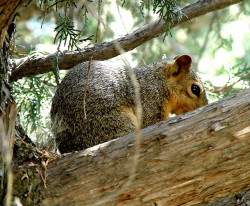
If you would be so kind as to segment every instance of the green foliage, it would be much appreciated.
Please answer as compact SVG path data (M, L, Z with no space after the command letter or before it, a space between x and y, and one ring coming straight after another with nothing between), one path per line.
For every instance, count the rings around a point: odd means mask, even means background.
M56 87L54 84L55 80L54 79L54 75L51 73L46 73L48 74L38 75L31 78L25 78L24 80L15 82L12 84L13 92L17 105L19 109L19 113L21 116L21 124L24 126L26 133L31 134L33 141L35 138L40 145L44 139L38 139L41 137L45 138L50 138L51 136L49 132L49 119L48 114L50 107L50 103L54 93Z
M75 46L80 52L80 48L77 45L78 41L79 42L90 40L92 36L82 39L80 39L87 25L87 21L88 19L87 14L88 12L83 3L81 10L85 11L83 13L84 23L85 21L85 23L82 29L82 30L75 29L74 23L72 19L68 16L68 10L73 7L77 8L77 3L73 0L56 0L52 1L44 0L40 0L40 8L44 8L46 14L49 10L55 8L57 15L58 20L57 21L57 25L55 29L56 33L54 40L54 42L58 42L58 50L60 50L61 43L64 41L64 45L68 42L68 49L70 50L74 48ZM58 7L63 8L63 13ZM89 3L93 1L87 0L88 4Z
M223 92L222 90L221 94L221 98L223 98L237 92L241 91L250 87L250 66L245 63L240 63L238 64L233 66L228 69L226 69L228 74L228 82L226 86L228 89ZM241 84L240 85L239 87L232 87L237 84Z
M222 71L226 71L228 80L226 84L222 87L217 88L212 85L211 84L211 83L206 82L205 85L206 86L208 95L211 100L215 101L219 99L224 98L230 95L244 90L250 87L250 66L245 63L240 63L228 68L223 67L219 70ZM234 86L238 84L237 88Z
M165 32L164 39L169 33L172 37L171 31L170 33L170 28L173 23L173 21L176 17L177 21L180 21L183 16L185 16L185 14L180 10L178 1L174 0L151 0L153 1L147 0L143 0L145 1L141 1L141 10L143 10L145 6L146 9L150 9L152 3L153 11L153 12L159 15L160 20L162 20L162 18L165 22Z

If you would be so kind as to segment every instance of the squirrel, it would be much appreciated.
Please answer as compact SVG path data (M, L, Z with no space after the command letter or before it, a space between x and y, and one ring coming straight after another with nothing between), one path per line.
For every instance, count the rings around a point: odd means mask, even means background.
M106 141L123 136L127 134L135 131L135 127L128 113L134 113L135 105L135 94L133 85L127 67L106 61L92 61L87 88L86 99L86 117L85 119L83 100L87 74L88 62L82 62L71 69L66 75L59 85L53 98L51 110L51 128L52 132L55 137L57 146L61 153L66 153L81 150ZM142 109L142 128L152 125L160 121L168 119L170 113L177 115L197 108L207 104L208 102L204 88L197 74L191 69L192 59L189 55L182 55L171 59L164 59L146 66L138 67L132 69L139 84Z

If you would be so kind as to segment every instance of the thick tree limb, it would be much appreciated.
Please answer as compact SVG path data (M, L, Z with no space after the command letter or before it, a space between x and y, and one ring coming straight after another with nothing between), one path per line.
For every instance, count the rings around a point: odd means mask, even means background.
M111 199L102 205L167 205L193 205L204 204L226 196L232 196L237 192L244 190L250 186L250 156L249 149L250 125L250 89L243 92L185 114L172 118L142 130L142 145L136 177L123 194ZM133 135L129 135L64 157L50 163L47 169L48 179L46 193L43 201L43 205L91 205L114 193L126 183L132 163L134 150Z
M129 51L135 48L143 43L156 37L160 35L164 32L165 26L163 21L157 20L151 23L150 23L123 37L117 39L110 42L107 42L97 45L95 53L92 59L101 60L109 59L119 55L119 51L117 51L114 44L116 40L125 51ZM36 55L26 58L14 61L13 62L13 69L11 79L11 81L15 81L23 77L28 77L39 74L45 73L51 71L55 71L55 64L56 54L52 54L50 55ZM237 3L241 2L243 0L206 0L202 1L199 1L183 8L182 11L188 17L183 17L179 22L175 19L172 26L173 27L190 20L194 18L205 14L211 12L224 8ZM62 55L59 56L59 68L63 70L69 69L83 61L88 60L93 51L93 47L83 49L81 55L78 51L66 52Z

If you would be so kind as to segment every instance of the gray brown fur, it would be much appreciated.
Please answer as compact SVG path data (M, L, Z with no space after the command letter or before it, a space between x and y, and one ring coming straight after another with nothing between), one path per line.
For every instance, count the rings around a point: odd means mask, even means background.
M122 112L119 108L123 107L128 108L134 108L134 91L128 71L127 67L106 61L92 61L86 98L86 111L87 119L84 118L83 101L84 91L87 72L88 62L81 63L70 70L59 85L52 102L51 115L52 127L52 131L56 139L57 145L61 153L81 150L106 141L125 135L134 131L134 126L130 118ZM169 77L166 74L167 65L175 60L171 59L166 59L147 66L132 69L135 74L140 86L140 93L143 112L143 117L142 128L154 124L164 119L164 103L168 101L172 89L166 83ZM190 69L190 78L197 79L196 74ZM203 96L205 102L207 102L205 92Z

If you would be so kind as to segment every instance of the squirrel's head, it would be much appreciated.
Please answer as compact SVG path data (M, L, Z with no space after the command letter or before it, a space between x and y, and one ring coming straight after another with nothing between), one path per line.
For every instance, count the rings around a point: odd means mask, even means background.
M207 104L208 102L204 88L199 78L193 70L191 69L192 59L189 55L182 55L174 58L168 65L166 70L167 80L167 86L169 95L166 102L164 109L165 118L168 118L169 113L176 114L176 115L190 111L200 107Z

